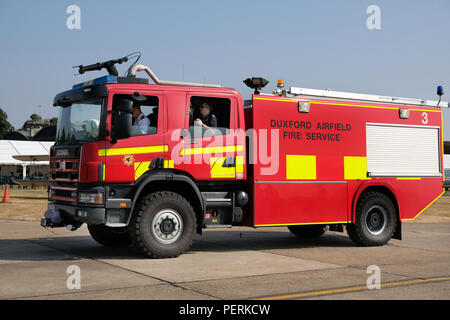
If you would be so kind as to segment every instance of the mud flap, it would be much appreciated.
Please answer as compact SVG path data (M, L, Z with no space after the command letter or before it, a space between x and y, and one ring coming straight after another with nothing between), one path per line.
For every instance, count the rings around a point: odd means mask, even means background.
M401 240L402 240L401 227L401 221L399 220L396 225L396 229L395 230L392 238L394 239Z

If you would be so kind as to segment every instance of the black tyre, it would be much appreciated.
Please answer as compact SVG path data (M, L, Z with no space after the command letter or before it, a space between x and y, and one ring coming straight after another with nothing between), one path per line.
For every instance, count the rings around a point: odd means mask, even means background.
M294 225L292 226L288 226L289 231L293 234L299 238L304 239L311 239L318 238L323 235L326 231L326 225Z
M88 225L88 229L90 234L95 241L104 246L111 247L126 246L131 244L131 240L129 236L129 232L127 227L112 228L105 225Z
M176 257L189 249L192 243L196 230L196 216L194 210L189 202L182 196L173 192L166 191L162 192L157 192L147 195L142 199L133 215L130 225L130 236L136 248L147 257L156 258L167 258Z
M348 224L346 228L349 236L353 241L359 245L366 246L380 246L386 244L392 237L395 231L397 220L397 215L395 207L389 197L382 193L371 191L362 195L357 205L354 224Z

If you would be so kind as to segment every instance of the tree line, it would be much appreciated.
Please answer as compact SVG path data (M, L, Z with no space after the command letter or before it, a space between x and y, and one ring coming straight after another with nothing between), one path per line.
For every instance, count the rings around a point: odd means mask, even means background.
M42 128L51 125L57 125L57 116L49 119L43 119L40 115L33 113L24 123L21 130L30 130L33 128ZM2 137L9 132L14 131L15 129L8 120L8 116L6 112L0 107L0 137Z

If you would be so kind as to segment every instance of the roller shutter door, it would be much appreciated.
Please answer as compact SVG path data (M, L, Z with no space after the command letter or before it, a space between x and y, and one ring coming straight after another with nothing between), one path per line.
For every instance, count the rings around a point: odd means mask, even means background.
M367 124L366 128L367 150L367 170L371 176L411 176L415 177L420 176L441 176L440 167L440 131L438 127L414 126L409 126L386 124Z

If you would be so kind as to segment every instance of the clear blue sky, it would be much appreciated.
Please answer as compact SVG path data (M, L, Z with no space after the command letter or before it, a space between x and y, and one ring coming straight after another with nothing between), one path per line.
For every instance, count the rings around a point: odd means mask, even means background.
M76 77L73 65L88 64L123 56L134 51L142 51L141 63L149 65L160 78L166 80L182 80L189 81L216 83L239 90L246 99L251 92L241 81L247 77L260 75L271 81L266 92L276 85L277 79L284 79L287 86L335 90L436 100L435 88L440 83L446 90L443 100L450 101L450 0L413 1L409 0L383 1L379 0L345 1L294 1L199 0L129 1L42 0L38 1L0 0L0 107L6 111L10 121L16 128L21 126L31 113L38 113L45 117L56 116L56 109L51 106L54 94L71 88L73 84L101 76L103 72L93 72ZM66 27L67 7L74 4L81 8L81 30L70 30ZM381 30L369 30L366 25L368 5L379 5L381 12ZM450 141L450 111L445 111L445 139ZM128 67L120 65L119 71L122 75Z

